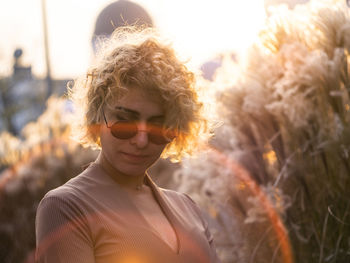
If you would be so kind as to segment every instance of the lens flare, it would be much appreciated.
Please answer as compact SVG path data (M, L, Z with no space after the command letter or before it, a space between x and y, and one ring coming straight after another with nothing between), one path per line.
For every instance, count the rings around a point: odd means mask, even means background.
M288 263L293 263L293 258L292 251L287 231L281 219L270 202L268 198L265 194L253 179L251 179L249 173L240 165L227 157L222 153L212 148L209 149L212 150L216 153L219 158L224 166L229 168L232 172L236 176L243 182L242 185L250 190L253 195L259 198L261 205L265 210L269 220L278 240L283 260L281 262Z

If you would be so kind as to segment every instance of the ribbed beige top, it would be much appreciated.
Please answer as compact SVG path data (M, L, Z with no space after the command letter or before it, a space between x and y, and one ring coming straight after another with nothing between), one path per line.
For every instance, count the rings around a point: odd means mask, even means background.
M85 171L62 186L48 192L40 203L37 211L36 224L36 240L37 238L36 262L45 263L173 263L213 263L219 262L215 250L212 237L199 209L193 201L186 195L157 187L147 174L145 182L151 189L158 203L174 229L177 237L178 248L175 252L159 235L154 226L147 222L125 191L97 164L93 163Z

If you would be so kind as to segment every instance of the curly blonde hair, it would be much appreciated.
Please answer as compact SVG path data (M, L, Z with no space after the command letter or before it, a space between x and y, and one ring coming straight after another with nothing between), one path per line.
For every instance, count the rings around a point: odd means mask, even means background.
M77 79L69 90L69 97L73 101L78 118L75 123L74 136L82 145L100 149L99 126L103 119L102 111L103 107L110 107L110 102L123 96L132 87L136 87L148 94L157 93L162 99L165 106L165 127L177 132L176 138L168 144L162 154L163 158L170 157L173 161L178 161L185 155L192 154L210 134L208 130L208 123L203 113L203 104L199 99L195 82L195 76L177 57L172 47L160 38L159 34L153 28L121 27L116 29L110 38L103 41L96 58L96 62L90 69L86 77Z

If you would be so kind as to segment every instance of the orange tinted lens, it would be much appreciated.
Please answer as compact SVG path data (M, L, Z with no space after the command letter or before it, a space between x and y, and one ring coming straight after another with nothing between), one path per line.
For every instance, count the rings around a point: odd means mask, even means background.
M165 144L170 142L175 137L172 132L166 132L164 135L164 128L160 126L154 125L153 125L149 127L148 132L148 136L150 141L156 144Z
M111 126L111 132L113 136L119 139L129 139L133 137L137 134L138 130L137 125L135 122L125 121L118 121Z

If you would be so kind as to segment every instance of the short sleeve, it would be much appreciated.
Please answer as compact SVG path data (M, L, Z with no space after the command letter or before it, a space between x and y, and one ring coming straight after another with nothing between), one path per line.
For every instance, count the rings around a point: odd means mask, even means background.
M37 210L36 219L36 252L35 257L36 263L94 263L93 243L90 237L89 231L84 214L75 206L70 202L54 196L46 197L41 201Z
M214 240L213 236L210 231L208 223L205 219L202 211L190 196L186 194L183 195L190 201L193 207L197 212L198 216L200 217L204 227L205 231L205 235L209 244L211 250L211 254L213 257L212 263L221 263L220 259L218 258L214 242Z

